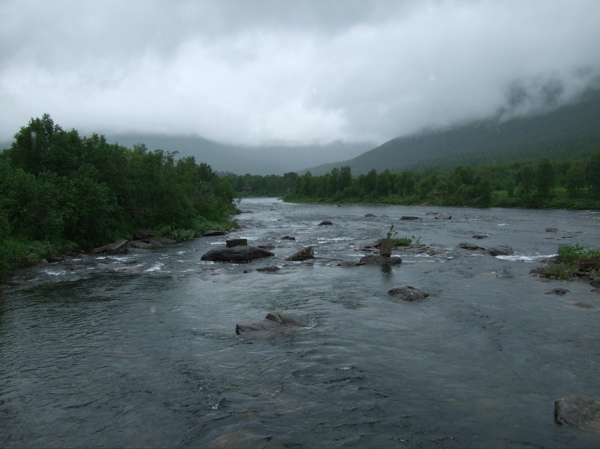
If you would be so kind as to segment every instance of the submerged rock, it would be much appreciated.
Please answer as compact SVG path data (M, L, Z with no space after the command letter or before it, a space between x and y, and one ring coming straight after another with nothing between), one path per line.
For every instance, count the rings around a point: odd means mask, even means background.
M402 216L401 215L400 220L407 221L416 220L420 220L420 217L414 216Z
M261 258L275 256L272 252L261 248L250 246L238 246L230 248L216 248L209 251L202 256L200 260L204 260L220 262L229 262L244 263Z
M237 335L248 335L248 334L259 337L272 337L280 333L285 334L298 329L305 327L303 323L296 317L286 314L277 312L273 312L267 314L264 320L258 322L243 324L236 324L235 331Z
M262 272L266 272L271 273L276 272L280 270L280 268L276 266L266 266L268 267L257 268L256 271Z
M314 257L314 250L312 246L309 246L285 258L287 259L284 260L291 261L302 261L315 258Z
M389 290L388 294L404 301L410 302L419 301L424 299L429 296L429 293L423 291L415 288L411 286L407 286Z
M576 394L558 399L555 403L555 411L554 418L556 423L561 425L565 424L573 427L589 429L600 433L600 398L591 395L583 394Z
M566 294L566 293L570 292L570 290L563 288L556 288L544 294L550 295L552 294L561 296Z

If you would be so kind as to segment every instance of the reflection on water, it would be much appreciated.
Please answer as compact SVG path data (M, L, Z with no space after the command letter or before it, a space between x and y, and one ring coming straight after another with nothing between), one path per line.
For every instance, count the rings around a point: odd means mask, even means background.
M226 237L211 237L150 252L115 258L87 258L23 270L7 283L0 300L0 447L125 447L432 447L597 447L595 436L553 423L553 400L574 393L600 394L597 378L600 361L599 297L585 282L546 282L528 275L538 259L555 253L561 243L600 247L598 212L488 210L378 206L310 206L286 204L272 199L249 199L242 202L241 229L233 233L255 245L273 243L275 257L243 265L200 262L201 254L225 242ZM404 253L401 266L340 266L341 261L355 260L371 251L372 242L386 233L392 222L400 236L416 236L436 250L428 254ZM235 335L235 324L258 322L273 310L302 316L309 325L288 333L263 339ZM511 245L516 255L496 258L456 248L459 243L483 233L490 235L477 243L485 247ZM424 302L400 303L386 292L405 284L431 293ZM286 263L285 257L308 245L314 245L316 260ZM544 294L557 286L570 290L564 297ZM452 220L435 220L427 211L452 215ZM279 271L261 272L255 268L277 265ZM421 220L399 221L402 215L418 216ZM334 226L318 226L327 218ZM559 233L544 232L551 224Z

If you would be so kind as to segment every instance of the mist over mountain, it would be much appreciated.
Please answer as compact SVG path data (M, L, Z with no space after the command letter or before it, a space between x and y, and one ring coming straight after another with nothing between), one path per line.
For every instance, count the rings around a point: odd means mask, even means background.
M155 134L129 133L129 134L105 135L109 143L116 143L129 147L138 144L145 144L149 151L160 149L167 151L178 151L177 158L190 156L194 157L197 163L204 162L211 166L213 170L221 172L229 172L242 175L248 173L258 175L281 175L285 173L298 171L309 166L338 161L359 155L372 148L376 145L368 142L357 143L335 142L323 145L273 146L237 146L218 143L196 136L175 136Z
M576 102L562 106L548 112L531 111L531 115L510 118L509 111L503 110L491 118L473 121L445 129L429 130L416 134L395 138L357 157L336 163L314 166L299 173L310 171L314 176L328 173L335 167L349 166L355 176L374 169L381 171L388 169L393 172L434 168L448 168L459 164L472 165L523 160L535 160L543 158L570 158L585 157L596 151L600 151L600 90L589 90Z

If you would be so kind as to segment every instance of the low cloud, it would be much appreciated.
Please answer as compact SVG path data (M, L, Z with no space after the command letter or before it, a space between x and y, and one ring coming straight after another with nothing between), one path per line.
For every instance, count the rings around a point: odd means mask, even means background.
M227 1L105 1L101 2L8 0L0 4L0 14L6 19L0 33L0 140L7 140L32 117L48 113L65 128L112 133L133 131L199 135L212 140L241 144L355 141L381 142L428 127L445 126L471 119L501 113L506 117L535 112L571 101L597 79L600 72L600 26L600 4L596 0L444 1L337 1L333 2Z

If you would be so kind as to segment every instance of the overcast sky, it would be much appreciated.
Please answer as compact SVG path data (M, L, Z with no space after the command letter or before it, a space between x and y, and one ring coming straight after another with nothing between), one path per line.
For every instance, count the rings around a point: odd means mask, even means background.
M47 113L66 130L74 128L82 133L151 132L175 134L196 134L215 141L240 144L329 142L334 140L383 142L428 127L444 126L504 110L523 112L543 104L558 105L571 100L600 74L600 0L467 0L463 1L355 0L0 0L0 141L7 141L32 118Z

